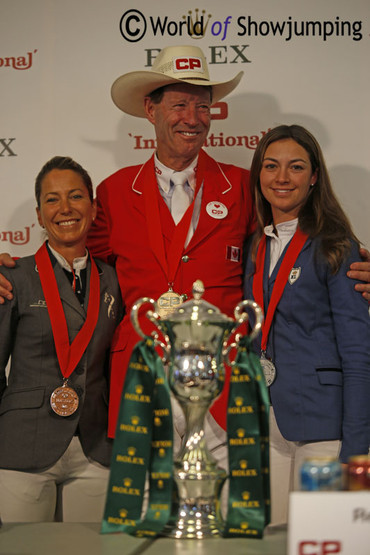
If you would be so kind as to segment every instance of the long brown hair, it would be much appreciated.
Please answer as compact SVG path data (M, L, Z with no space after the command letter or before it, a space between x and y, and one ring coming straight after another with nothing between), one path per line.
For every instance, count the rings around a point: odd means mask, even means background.
M255 261L258 244L264 232L264 227L272 222L272 215L270 203L266 200L261 191L260 180L260 174L265 153L270 144L279 140L292 139L305 149L310 159L312 173L317 172L317 181L311 189L306 201L300 209L298 216L298 224L301 230L306 233L312 238L320 236L320 249L330 266L332 273L336 273L350 251L350 238L359 246L359 242L354 233L350 223L334 193L320 146L312 134L303 127L298 125L281 125L272 129L263 136L256 149L252 162L250 174L250 183L255 200L257 215L257 230L252 246L252 257Z

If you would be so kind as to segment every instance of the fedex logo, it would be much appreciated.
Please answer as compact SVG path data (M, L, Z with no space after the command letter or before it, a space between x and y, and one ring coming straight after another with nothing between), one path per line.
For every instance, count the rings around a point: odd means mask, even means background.
M183 71L188 71L186 70L192 71L196 70L203 73L203 67L201 58L195 57L179 57L173 59L174 69L175 73L177 70L178 72Z

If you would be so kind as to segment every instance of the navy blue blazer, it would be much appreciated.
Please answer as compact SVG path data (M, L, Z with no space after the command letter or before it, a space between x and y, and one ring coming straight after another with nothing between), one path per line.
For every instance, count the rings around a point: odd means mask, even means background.
M273 360L277 370L277 376L270 388L270 396L280 431L287 440L304 442L341 439L342 443L340 458L344 463L349 456L368 453L370 438L370 323L368 302L354 289L355 281L345 276L351 262L360 260L357 247L353 246L350 255L336 275L332 274L326 261L317 254L319 241L308 239L294 265L299 277L286 284L274 317L268 340L267 357ZM264 283L264 302L266 311L278 270L286 250L282 254L269 279L268 275L270 256L270 238L267 237ZM249 255L246 263L244 297L252 300L253 266ZM256 351L260 354L260 337L255 344Z

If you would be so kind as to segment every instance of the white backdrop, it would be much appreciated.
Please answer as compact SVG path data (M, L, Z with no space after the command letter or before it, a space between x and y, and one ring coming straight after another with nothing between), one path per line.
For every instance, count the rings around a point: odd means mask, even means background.
M117 0L0 0L0 166L1 192L0 215L0 252L8 251L17 256L32 254L40 244L41 236L34 209L34 179L43 164L55 154L72 156L89 171L95 184L118 168L146 160L153 151L146 146L154 136L152 126L145 120L125 115L116 108L110 97L110 86L119 75L130 71L148 68L148 60L162 47L172 44L196 44L205 51L212 79L227 80L243 69L245 74L240 85L214 114L228 114L225 119L214 119L211 129L212 143L206 150L219 160L249 168L255 145L262 132L279 123L298 123L308 127L321 143L336 192L349 216L360 239L369 247L370 179L369 123L370 73L369 23L370 5L368 0L229 0L205 0L195 4L165 0L155 4L151 0L130 2ZM189 13L203 15L207 25L202 36L192 39L184 25L180 36L180 24ZM131 33L131 39L127 41L120 30ZM143 31L146 22L147 28L143 37L132 43ZM138 19L126 19L132 14Z

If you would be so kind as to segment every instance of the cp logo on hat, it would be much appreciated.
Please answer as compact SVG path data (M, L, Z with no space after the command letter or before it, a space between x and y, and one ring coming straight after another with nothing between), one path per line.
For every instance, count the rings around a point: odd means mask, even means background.
M177 57L179 58L174 58L174 71L194 70L195 69L202 71L203 71L202 62L201 58L191 57L186 58L184 57Z

